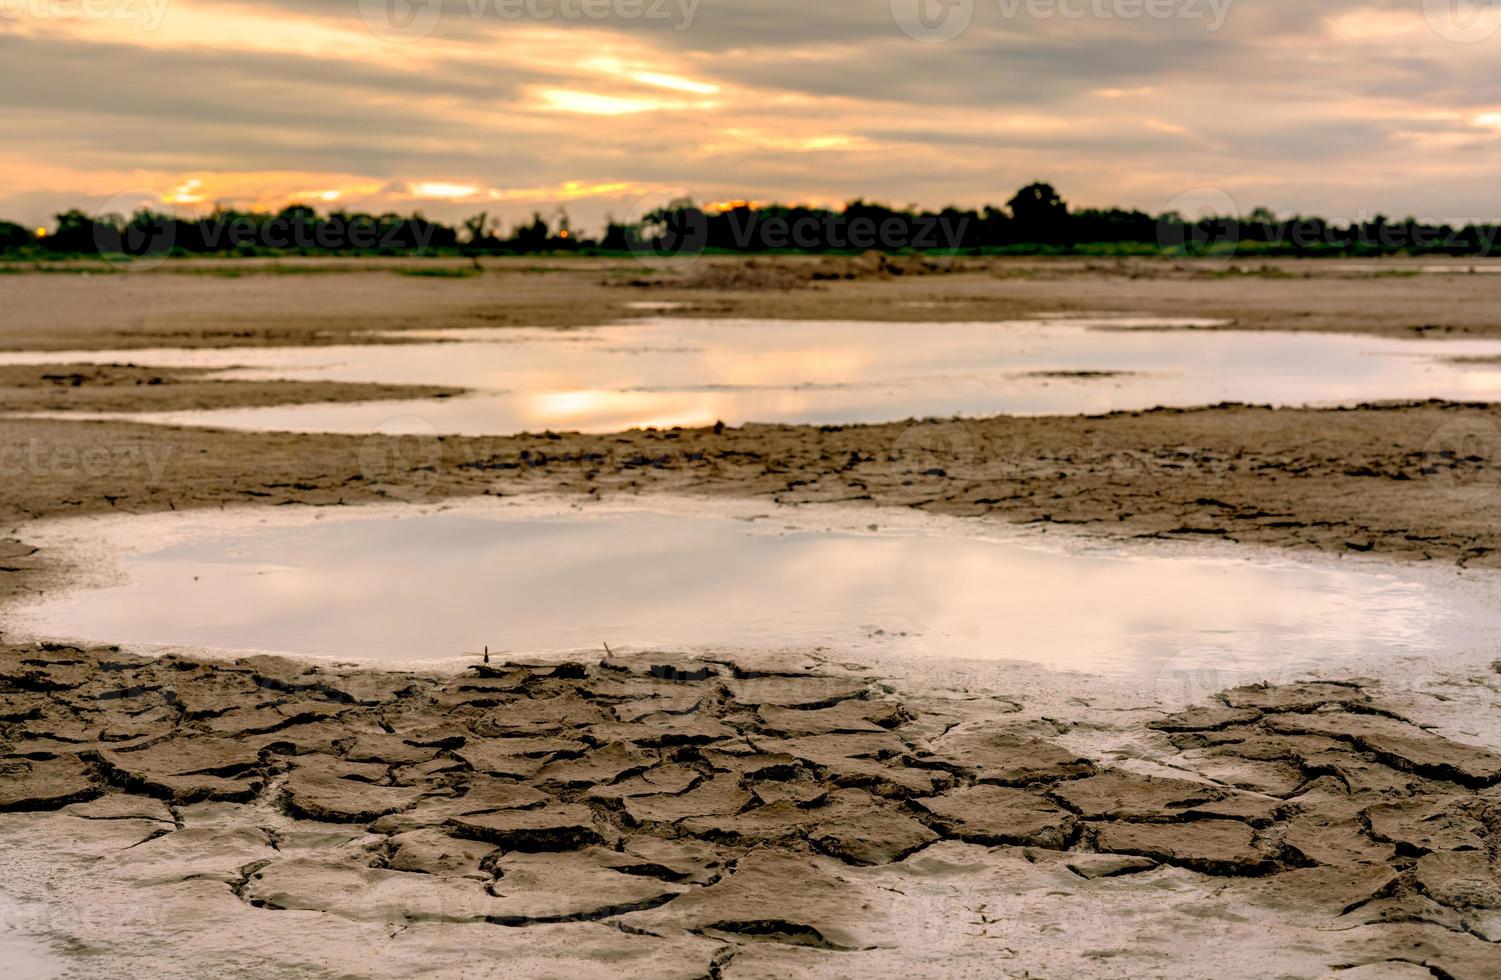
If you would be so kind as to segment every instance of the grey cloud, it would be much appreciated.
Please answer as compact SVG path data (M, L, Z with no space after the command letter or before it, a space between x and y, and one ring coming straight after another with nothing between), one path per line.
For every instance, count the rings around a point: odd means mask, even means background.
M726 63L717 73L723 78L758 87L796 91L815 96L833 96L994 108L1026 109L1053 103L1097 88L1142 86L1215 68L1218 58L1203 46L1192 42L1158 44L1144 41L1104 40L1066 44L1047 39L1029 43L1012 39L997 39L951 51L893 43L882 50L880 58L827 62Z
M389 119L389 109L363 108L361 96L410 100L413 95L437 89L426 77L342 61L255 52L156 50L131 46L40 41L0 36L0 60L7 76L27 83L0 87L0 104L67 110L115 112L150 117L296 124L305 122L353 129ZM515 92L515 82L492 76L482 80L444 79L441 91L477 104L502 103Z
M419 72L421 45L389 45L383 62L235 51L233 38L214 50L153 49L0 36L0 124L30 153L80 169L338 171L385 178L465 178L493 186L541 186L568 179L696 185L764 196L872 194L896 201L981 200L1020 173L1079 174L1087 192L1113 196L1112 187L1233 179L1240 172L1270 175L1286 185L1268 204L1342 197L1350 176L1377 162L1396 167L1410 148L1392 137L1394 130L1473 131L1444 120L1353 118L1345 103L1356 98L1391 100L1410 116L1425 107L1460 109L1501 104L1501 77L1487 68L1485 47L1407 41L1405 45L1342 47L1323 38L1323 20L1339 12L1413 12L1417 0L1237 0L1225 29L1212 35L1193 22L1004 19L994 0L979 0L971 30L950 44L919 45L896 30L887 0L704 0L689 31L646 21L553 23L602 44L626 36L659 49L664 72L704 77L751 88L750 100L733 107L811 129L867 137L887 153L843 156L751 149L731 155L704 150L733 119L708 117L698 126L666 113L605 120L561 115L530 117L513 105L521 85L578 85L567 65L535 71L507 65L492 43L517 27L495 18L470 19L467 0L448 0L436 37L466 41L466 61ZM359 28L357 0L244 0L245 4L292 19L313 16ZM985 122L1007 114L1098 118L1098 127L984 135ZM1413 185L1373 175L1358 191L1399 200ZM1149 99L1099 100L1090 95L1099 88L1153 88ZM949 132L933 121L935 107L973 116ZM1142 125L1147 115L1184 125L1183 135L1152 132ZM1479 208L1492 197L1482 182L1455 181ZM1450 158L1489 170L1483 153L1459 147ZM807 98L760 113L758 106L788 92Z

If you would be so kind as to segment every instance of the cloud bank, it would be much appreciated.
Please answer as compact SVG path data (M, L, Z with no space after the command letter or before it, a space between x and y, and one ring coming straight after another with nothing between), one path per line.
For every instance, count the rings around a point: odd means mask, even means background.
M1021 183L1046 177L1077 204L1162 210L1184 192L1217 187L1246 211L1256 205L1349 218L1378 211L1435 220L1499 218L1491 163L1501 147L1501 9L1475 0L833 0L188 0L0 0L0 167L0 215L38 224L63 207L127 211L142 202L200 211L217 203L420 210L447 220L485 209L510 222L566 206L578 224L595 225L663 187L680 187L706 202L737 198L833 204L854 196L931 206L1002 201Z

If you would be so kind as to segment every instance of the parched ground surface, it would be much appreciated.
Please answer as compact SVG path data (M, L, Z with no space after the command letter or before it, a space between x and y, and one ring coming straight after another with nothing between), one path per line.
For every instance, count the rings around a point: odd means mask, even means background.
M1068 720L1038 717L1022 698L899 696L860 667L791 659L756 670L721 660L645 655L572 663L479 665L458 678L315 667L267 657L211 663L58 647L9 647L0 654L0 869L29 929L83 975L234 976L521 976L764 977L793 975L1218 976L1495 977L1501 949L1501 755L1430 734L1365 682L1242 687L1180 714L1150 713L1114 723L1152 753L1161 776L1084 759L1060 740ZM1501 663L1487 687L1501 694Z
M924 693L859 666L812 659L776 665L656 658L480 669L458 678L299 665L268 658L224 664L12 643L0 649L0 918L80 975L783 977L787 975L1485 977L1501 974L1501 797L1494 728L1501 673L1447 680L1423 696L1358 680L1232 690L1178 717L1139 703L1105 710L1081 698L1043 704L1005 687ZM1105 416L423 439L221 432L78 420L0 419L0 599L51 587L65 561L25 543L27 520L226 506L337 505L481 495L681 493L904 507L1129 538L1207 539L1478 566L1501 563L1501 412L1489 406L1431 403L1321 412L1234 406ZM0 347L50 349L350 343L380 328L591 324L642 314L630 301L688 302L687 315L969 320L1104 309L1224 319L1254 329L1358 330L1389 335L1499 335L1501 276L1358 275L1302 265L1182 269L1162 263L986 263L949 272L822 261L706 262L675 278L625 263L495 263L476 277L436 278L312 263L300 272L204 262L141 275L0 275ZM172 409L449 393L373 386L217 381L189 371L59 365L0 369L0 410Z

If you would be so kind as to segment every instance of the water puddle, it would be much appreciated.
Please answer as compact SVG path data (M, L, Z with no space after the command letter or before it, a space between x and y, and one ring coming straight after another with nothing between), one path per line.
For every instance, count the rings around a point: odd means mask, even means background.
M657 318L619 325L572 330L520 328L407 333L413 344L309 348L31 352L0 355L0 363L123 363L220 368L225 378L432 384L472 388L474 395L443 400L312 405L116 416L164 423L288 431L361 433L387 431L393 419L416 417L426 432L479 435L551 430L610 432L635 427L757 422L827 424L1000 414L1073 414L1238 401L1284 406L1435 397L1472 401L1501 399L1501 365L1454 363L1454 357L1501 357L1501 341L1398 340L1351 335L1192 329L1216 322L1115 316L1096 319L966 323L743 321Z
M825 647L839 655L1018 661L1136 679L1205 668L1228 676L1265 676L1368 656L1440 654L1495 629L1501 619L1449 586L1366 565L1308 564L1221 551L1145 552L1055 544L1046 536L965 520L821 507L787 508L674 501L630 506L487 502L448 508L180 515L62 521L28 527L28 541L92 550L83 567L108 568L122 554L117 575L9 612L11 626L32 635L134 645L263 651L383 662L444 661L488 647L523 654L615 647L763 651Z
M1491 262L1469 263L1458 262L1439 264L1385 263L1377 261L1361 263L1332 263L1321 267L1324 271L1367 273L1393 275L1450 275L1501 274L1501 263Z

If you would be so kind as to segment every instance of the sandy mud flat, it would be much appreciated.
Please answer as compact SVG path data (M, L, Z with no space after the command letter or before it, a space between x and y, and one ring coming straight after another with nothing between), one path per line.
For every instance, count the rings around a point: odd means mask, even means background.
M1316 677L1151 690L994 664L919 664L846 651L616 653L396 670L274 658L143 657L115 646L23 642L5 621L0 673L0 954L36 976L782 976L786 975L1492 977L1501 958L1501 663L1479 642L1461 658L1360 663ZM426 504L462 497L544 494L592 500L655 493L867 508L904 508L1126 542L1203 540L1417 564L1429 576L1501 562L1499 412L1485 404L1423 402L1321 410L1223 406L1082 416L918 421L877 425L759 425L484 437L237 432L65 419L0 418L0 596L35 596L69 580L68 554L27 539L31 520L231 506ZM1360 331L1391 336L1501 336L1493 302L1501 277L1278 264L1225 271L1152 264L998 263L934 270L708 261L678 281L599 261L528 271L502 263L470 279L409 278L387 269L219 276L212 262L136 276L51 272L3 277L12 310L0 339L11 350L336 344L383 329L595 325L680 302L696 316L968 321L1107 310L1222 320L1248 330ZM333 383L217 380L134 365L7 367L4 410L168 411L453 394Z
M185 260L137 274L99 263L7 268L3 288L9 301L0 339L5 348L56 350L116 347L330 344L366 331L511 326L578 326L611 322L623 311L639 316L661 315L663 302L682 315L788 319L917 320L1003 320L1032 315L1119 312L1216 319L1235 329L1359 332L1400 336L1499 336L1501 327L1494 310L1501 276L1470 273L1498 268L1497 262L1386 260L1356 263L1287 260L1172 263L1158 260L986 259L772 258L704 257L688 268L666 272L645 269L632 259L485 259L482 274L452 278L422 275L438 267L472 271L471 260Z

